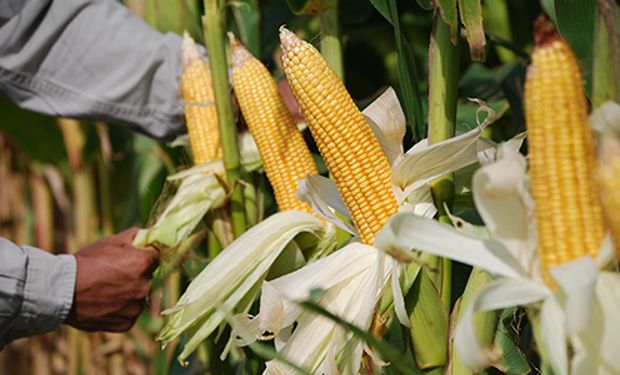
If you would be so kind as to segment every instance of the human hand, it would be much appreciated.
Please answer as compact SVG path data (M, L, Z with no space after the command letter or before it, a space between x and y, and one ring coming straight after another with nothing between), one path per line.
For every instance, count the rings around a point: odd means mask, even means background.
M65 323L81 330L88 331L101 331L118 332L130 330L143 308L145 299L149 292L153 270L158 266L159 255L158 251L151 247L145 248L137 248L132 246L132 242L139 228L131 228L120 233L100 240L82 249L75 254L77 265L77 271L73 305Z

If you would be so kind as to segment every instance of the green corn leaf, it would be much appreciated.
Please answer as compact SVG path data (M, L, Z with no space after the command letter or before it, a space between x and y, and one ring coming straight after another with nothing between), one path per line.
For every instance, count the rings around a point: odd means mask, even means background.
M393 24L388 3L388 0L370 0L371 3L375 8L389 23L393 25Z
M18 108L4 97L0 96L0 112L3 114L0 117L0 131L9 138L24 152L31 158L44 163L58 164L66 160L67 156L61 131L55 124L54 118L33 113ZM36 131L36 136L33 137L33 131Z
M174 32L181 35L186 28L193 36L199 36L201 31L200 24L198 1L189 0L169 1L167 0L145 0L144 17L146 21L150 25L162 32Z
M418 79L414 55L411 47L401 30L397 6L395 0L370 0L373 5L393 26L397 49L397 68L399 76L401 96L401 100L409 128L410 126L415 142L425 137L426 132L426 128L424 112L424 102L420 93L420 85Z
M483 8L484 26L488 33L494 34L496 40L492 40L493 44L495 45L497 54L502 62L505 63L515 60L515 54L510 48L504 48L502 42L511 43L513 42L511 27L511 17L509 11L507 0L486 1ZM501 39L500 43L496 42Z
M518 333L511 327L514 323L516 308L505 309L501 314L501 316L495 337L495 344L501 351L503 355L501 363L501 368L502 372L508 375L523 375L531 373L531 369L524 354L516 344L515 341L520 338L514 336Z
M592 87L592 101L593 109L597 108L607 100L619 100L619 86L619 48L617 35L618 15L618 7L613 0L605 0L600 3L596 21L596 36L594 48Z
M459 322L463 313L467 308L471 301L477 293L479 289L491 281L493 277L487 272L478 268L474 268L471 273L465 290L460 300L458 311L455 311L456 317L452 331ZM498 316L497 311L488 311L490 312L477 313L474 319L474 325L480 344L486 346L492 345L496 333ZM455 350L452 350L451 365L452 375L465 375L472 374L470 370L466 368L459 358Z
M406 268L404 273L400 281L400 285L402 292L406 295L409 291L413 285L419 275L422 268L419 264L415 262L411 262ZM394 306L394 299L392 293L386 293L382 299L379 306L379 311L382 317L387 320L391 316L392 310Z
M165 182L167 172L161 157L163 151L156 141L141 135L133 137L133 150L136 156L136 159L132 167L133 171L131 178L135 181L131 184L136 186L137 190L137 204L142 218L148 218L159 197Z
M592 76L592 61L595 27L596 0L555 0L555 12L557 20L557 26L560 33L568 42L579 60L586 83L587 92L590 92Z
M287 4L292 12L298 15L313 15L320 14L324 10L331 5L331 0L287 0Z
M550 19L555 23L557 23L557 21L555 13L555 0L540 0L540 4L543 10Z
M232 11L240 34L240 38L246 48L255 56L260 57L260 22L261 18L258 0L238 0L233 3Z
M432 0L417 0L417 3L422 9L427 10L433 10L434 8L434 1Z
M436 0L437 5L441 16L444 22L450 26L452 44L456 44L458 36L458 23L457 4L457 0Z
M433 283L430 273L435 271L423 269L417 278L415 283L405 298L406 308L410 315L410 332L414 354L418 367L422 369L444 366L447 362L448 334L448 315L443 305L439 291Z
M482 9L480 0L459 0L459 9L461 20L464 26L470 50L470 56L473 61L483 61L485 58L485 50L484 48L486 43L483 25Z

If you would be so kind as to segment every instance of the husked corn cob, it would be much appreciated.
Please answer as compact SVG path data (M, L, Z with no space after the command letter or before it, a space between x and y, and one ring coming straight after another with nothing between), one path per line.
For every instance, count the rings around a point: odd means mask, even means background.
M536 46L532 54L532 63L528 69L525 87L525 101L528 136L530 176L535 205L539 253L543 274L549 284L553 285L548 273L549 268L585 255L596 256L604 235L601 207L595 190L594 171L594 153L592 135L588 119L582 80L577 60L567 43L556 31L552 23L544 18L538 18L536 26Z
M620 190L617 189L620 185L620 141L615 135L607 134L601 139L597 169L597 179L599 191L599 195L602 205L604 216L607 226L610 230L616 251L616 259L620 261Z
M391 186L391 170L388 162L371 129L350 96L342 82L315 48L298 37L283 26L280 30L280 35L285 73L300 106L321 154L324 159L364 243L372 244L377 233L398 208Z
M182 58L184 70L181 79L181 90L184 104L186 123L195 164L205 163L221 156L218 115L214 101L214 91L209 66L200 55L192 38L185 32L182 47Z
M278 88L267 68L238 42L234 39L231 43L233 68L232 73L233 87L242 112L250 130L257 144L267 176L273 188L276 201L280 211L291 210L298 210L313 213L308 204L297 199L296 194L298 186L298 181L309 175L314 175L318 174L311 154L302 136L297 129L296 124L283 99L280 95Z

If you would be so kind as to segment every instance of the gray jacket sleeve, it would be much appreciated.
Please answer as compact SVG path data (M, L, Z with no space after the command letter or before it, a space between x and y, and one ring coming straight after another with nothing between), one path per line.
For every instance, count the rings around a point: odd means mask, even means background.
M0 350L12 340L22 337L44 333L55 329L64 321L72 305L76 274L76 262L74 257L70 255L53 255L32 247L20 247L3 238L0 238Z
M182 104L178 96L177 81L182 67L180 57L181 37L172 33L164 35L151 28L122 5L113 0L0 0L0 89L22 108L56 116L98 119L129 124L146 134L161 139L168 139L179 133L183 129Z

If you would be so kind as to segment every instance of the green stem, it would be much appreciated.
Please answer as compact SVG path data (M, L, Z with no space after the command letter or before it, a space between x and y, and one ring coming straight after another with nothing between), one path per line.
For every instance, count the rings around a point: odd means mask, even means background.
M244 183L244 196L245 210L247 226L250 227L254 226L258 221L257 189L255 184L250 173L244 172L243 171L242 175Z
M323 38L320 45L321 53L338 76L342 80L344 81L344 76L343 55L341 39L341 28L339 20L339 0L330 0L327 8L320 14L321 28Z
M429 144L437 143L453 137L455 133L457 94L459 72L458 67L458 45L453 45L450 39L450 27L440 17L436 15L433 32L431 36L429 56L430 73L429 82Z
M439 272L428 269L422 269L412 289L406 295L405 299L411 322L411 335L416 363L423 372L431 374L443 373L448 360L448 330L451 301L451 274L452 266L450 260L427 255L426 263ZM452 44L451 39L450 27L436 14L429 50L429 124L428 137L431 144L441 142L454 136L455 132L458 73L458 47ZM450 222L446 209L452 206L454 199L453 175L449 174L431 182L431 189L439 214L439 221Z
M210 262L211 261L221 252L222 248L222 247L215 233L211 230L208 231L207 240L207 251Z
M429 81L429 132L428 136L430 144L437 143L454 137L455 133L458 79L459 74L458 67L458 45L452 44L450 26L437 14L435 18L434 28L431 37L429 55L430 76ZM431 183L431 189L439 214L439 221L451 223L445 208L451 209L454 201L454 188L453 175L449 174L441 177ZM445 258L442 263L441 297L446 311L450 311L451 295L451 261Z
M450 311L451 303L451 295L452 297L451 288L452 284L451 280L452 270L452 264L451 260L447 258L442 258L442 277L441 290L440 292L443 305L446 311Z
M223 154L223 162L226 172L226 179L232 190L230 208L234 235L238 237L244 232L246 225L243 191L243 186L236 182L241 176L241 168L239 151L237 143L237 134L235 125L230 86L227 73L228 67L226 59L225 34L221 11L222 7L217 0L204 0L205 15L203 19L203 23L206 46L209 54L210 68L212 73L217 109L220 125L220 132Z

